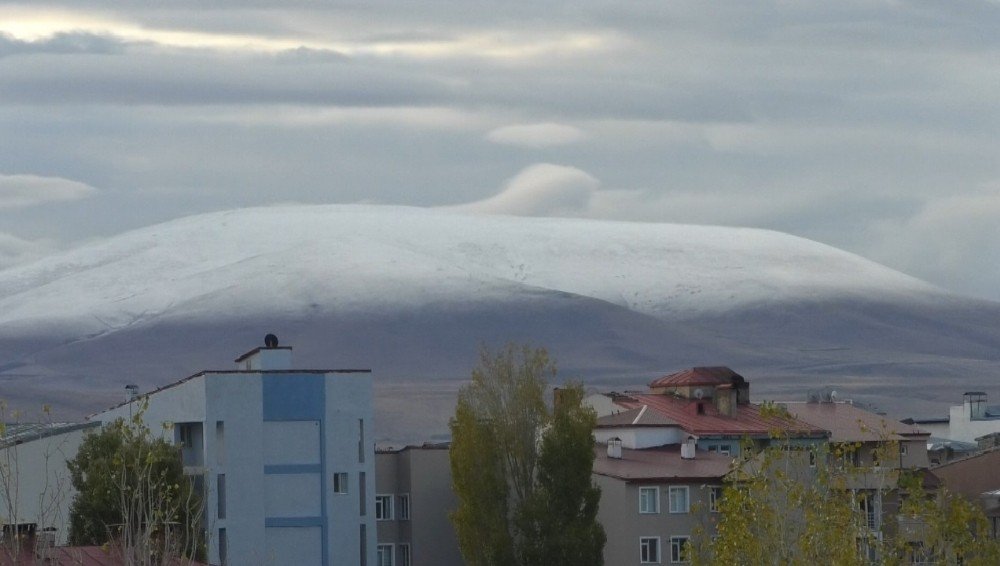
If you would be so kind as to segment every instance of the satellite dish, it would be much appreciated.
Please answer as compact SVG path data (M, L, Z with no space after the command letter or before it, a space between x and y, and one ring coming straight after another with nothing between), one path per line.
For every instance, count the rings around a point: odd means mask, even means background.
M276 335L270 333L265 336L264 341L266 348L276 348L278 345L278 339Z
M704 391L700 388L699 388L694 391L694 395L696 399L702 399L704 396Z

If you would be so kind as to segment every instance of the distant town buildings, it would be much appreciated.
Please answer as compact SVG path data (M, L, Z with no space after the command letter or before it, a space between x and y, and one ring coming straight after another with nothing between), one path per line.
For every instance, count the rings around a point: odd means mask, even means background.
M70 490L66 461L73 458L87 432L117 419L139 414L150 429L180 446L184 469L203 495L209 564L295 564L385 566L456 566L463 563L449 514L456 506L447 443L374 450L372 384L369 370L293 370L292 351L269 336L265 345L238 357L236 369L201 372L141 396L131 389L125 403L94 415L85 423L8 426L0 441L0 456L17 453L21 483L17 501L0 499L4 535L30 531L39 547L63 546L67 541ZM985 393L966 393L962 407L953 407L946 424L936 420L895 422L828 395L801 401L760 404L750 403L750 383L727 367L694 367L653 380L645 391L597 393L584 400L597 414L593 478L602 490L598 518L606 530L605 564L657 564L682 562L685 545L697 530L712 533L718 520L718 505L736 458L748 457L775 442L800 454L807 473L820 458L832 458L833 447L852 446L847 465L889 470L916 470L929 486L943 485L981 504L1000 535L1000 485L990 471L1000 465L1000 410L987 406ZM872 485L863 478L847 486L857 498L871 528L878 530L899 509L893 483ZM940 438L969 450L952 453L949 462L933 467Z

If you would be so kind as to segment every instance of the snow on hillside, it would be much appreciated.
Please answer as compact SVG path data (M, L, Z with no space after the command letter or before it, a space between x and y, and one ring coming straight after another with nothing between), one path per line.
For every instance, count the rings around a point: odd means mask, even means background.
M22 332L33 325L70 324L82 331L103 333L162 316L225 318L248 310L292 313L317 308L339 312L403 307L445 301L497 300L542 289L591 297L662 318L687 317L779 300L839 298L845 296L918 300L939 294L935 287L844 251L778 232L751 229L570 219L464 215L448 211L386 206L330 205L257 208L199 215L148 227L0 271L0 328Z

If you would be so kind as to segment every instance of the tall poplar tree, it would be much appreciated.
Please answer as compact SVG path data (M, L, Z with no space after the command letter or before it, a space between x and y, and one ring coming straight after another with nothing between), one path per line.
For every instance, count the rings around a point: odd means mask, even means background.
M472 566L601 565L605 534L596 520L599 491L590 478L594 454L592 434L595 414L582 406L583 391L578 385L565 390L556 411L550 411L543 400L548 377L555 375L555 367L544 350L510 344L496 353L483 348L479 364L473 371L471 383L460 390L455 415L450 424L452 435L450 456L454 488L460 503L452 515L464 561Z

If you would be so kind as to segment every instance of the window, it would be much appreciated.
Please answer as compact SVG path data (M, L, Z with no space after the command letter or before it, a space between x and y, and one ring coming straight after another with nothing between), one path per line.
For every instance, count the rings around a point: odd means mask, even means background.
M410 520L410 512L409 505L410 501L409 494L402 494L398 496L399 504L399 520Z
M226 491L225 474L217 474L217 519L226 519Z
M367 490L366 487L366 477L365 472L359 472L359 492L360 504L359 502L360 514L361 516L365 516L367 512L366 505L367 500L366 495Z
M658 504L659 498L659 487L639 487L639 512L642 514L652 514L659 513L659 508Z
M193 447L193 427L189 424L182 424L178 426L178 442L183 447Z
M225 435L224 426L224 421L216 421L216 461L218 465L223 466L226 464Z
M393 495L376 495L375 502L375 510L376 520L393 520Z
M367 541L366 524L360 524L360 528L359 539L360 543L359 548L360 549L359 562L360 566L367 566Z
M816 465L816 452L813 450L809 450L809 466L811 467L815 467Z
M731 451L730 445L726 444L727 445L720 445L719 448L719 453L723 455L730 455Z
M900 455L902 456L906 456L907 454L907 445L904 443L900 443Z
M671 486L668 491L669 499L669 513L688 513L689 509L688 486Z
M376 566L393 566L393 544L377 544L377 555Z
M670 537L670 563L679 563L688 562L686 555L686 547L689 537L684 536Z
M718 513L720 509L719 506L722 498L723 492L723 487L719 486L711 486L709 493L709 511Z
M218 531L218 546L220 562L222 566L226 566L228 561L227 559L228 549L227 533L225 528L220 528Z
M410 544L399 544L399 566L411 566L411 559Z
M659 552L659 537L640 537L640 563L660 563Z
M333 492L337 494L344 494L348 493L348 474L343 472L333 474Z
M359 429L358 452L358 459L359 463L365 463L365 437L364 420L359 418Z

